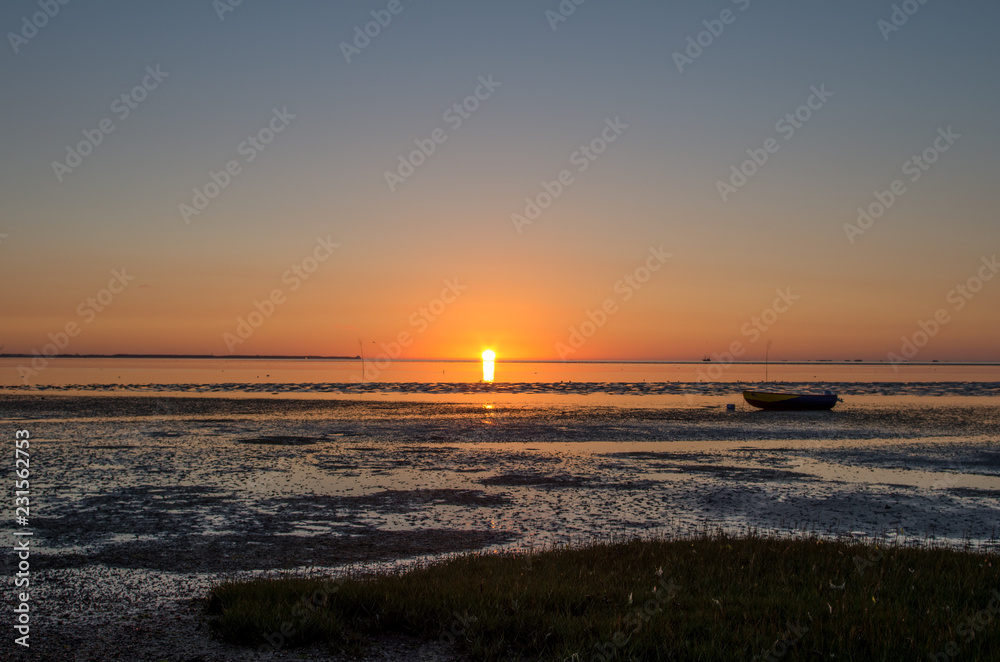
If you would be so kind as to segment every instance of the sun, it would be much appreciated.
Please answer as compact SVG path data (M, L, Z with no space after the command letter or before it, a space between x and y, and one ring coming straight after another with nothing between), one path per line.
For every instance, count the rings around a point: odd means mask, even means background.
M487 349L482 353L482 357L483 361L495 361L496 354L492 349Z

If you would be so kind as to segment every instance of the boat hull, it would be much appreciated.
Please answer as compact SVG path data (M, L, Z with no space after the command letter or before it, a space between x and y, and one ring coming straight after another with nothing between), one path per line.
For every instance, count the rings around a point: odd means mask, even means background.
M797 411L820 410L830 410L836 405L839 397L835 394L811 394L747 391L743 391L745 401L752 406L762 409L769 410Z

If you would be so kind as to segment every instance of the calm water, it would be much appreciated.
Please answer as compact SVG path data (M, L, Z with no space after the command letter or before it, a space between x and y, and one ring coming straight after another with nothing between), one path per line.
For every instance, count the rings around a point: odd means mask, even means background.
M755 363L670 362L650 363L498 362L493 384L483 384L482 363L471 361L367 361L364 365L358 360L99 359L72 358L49 359L44 365L24 359L0 358L0 388L51 387L79 390L103 390L110 386L159 391L184 391L203 386L205 391L236 393L285 392L371 394L428 393L432 394L493 393L499 394L720 395L738 393L742 385L764 381L765 366ZM840 392L882 395L999 395L1000 364L921 364L897 366L875 363L778 363L766 367L768 381L818 388L833 386ZM859 386L879 383L879 389Z
M498 362L494 382L483 382L483 365L473 361L422 361L366 362L364 368L359 360L146 359L99 359L71 358L51 359L39 370L25 359L0 358L0 391L166 395L179 394L212 397L266 397L518 405L590 405L636 407L744 406L741 391L762 386L766 366L757 363L727 364L707 362ZM876 402L908 406L912 398L958 399L971 398L982 401L1000 397L1000 364L921 364L898 366L874 363L819 363L778 363L767 366L768 388L838 392L847 405Z

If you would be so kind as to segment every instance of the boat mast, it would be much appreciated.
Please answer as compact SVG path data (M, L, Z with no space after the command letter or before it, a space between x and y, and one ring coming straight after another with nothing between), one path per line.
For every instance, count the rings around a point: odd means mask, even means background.
M362 365L362 383L364 383L365 377L365 361L363 351L363 343L361 338L358 339L359 344L361 361Z
M768 368L769 350L772 342L773 341L769 340L766 345L765 360L765 383L768 382Z

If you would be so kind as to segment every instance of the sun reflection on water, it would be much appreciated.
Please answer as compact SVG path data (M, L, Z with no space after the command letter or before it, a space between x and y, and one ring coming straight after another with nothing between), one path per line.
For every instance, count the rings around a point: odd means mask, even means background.
M490 383L494 381L494 367L496 354L493 350L487 349L482 353L483 369L483 382Z

